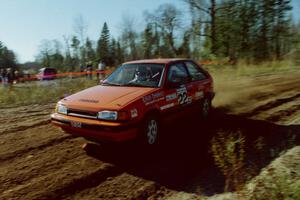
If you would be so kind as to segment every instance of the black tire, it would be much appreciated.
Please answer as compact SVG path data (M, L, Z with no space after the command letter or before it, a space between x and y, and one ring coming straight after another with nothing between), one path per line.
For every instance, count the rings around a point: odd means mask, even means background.
M157 145L159 141L159 137L160 129L158 117L157 117L154 115L148 115L144 119L139 132L139 144L141 144L150 147L150 146L152 147Z
M204 119L208 118L210 114L211 110L211 99L207 97L206 97L202 100L201 105L201 117Z

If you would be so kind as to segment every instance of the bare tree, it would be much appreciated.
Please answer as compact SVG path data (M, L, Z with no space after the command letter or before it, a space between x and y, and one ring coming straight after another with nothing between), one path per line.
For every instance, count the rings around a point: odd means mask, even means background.
M70 36L63 35L63 39L65 44L65 48L66 52L65 51L66 57L70 57L71 55L70 39Z
M61 50L63 46L61 42L59 40L55 39L53 40L52 41L54 53L61 54L62 53Z
M216 54L217 49L216 42L216 14L218 9L216 4L216 0L182 0L185 2L189 5L192 13L193 15L195 11L196 12L203 14L198 16L200 16L196 23L203 24L208 24L210 27L210 34L202 33L200 28L198 34L201 36L209 37L211 41L211 52L212 54Z
M123 15L121 24L120 25L121 33L122 33L121 37L123 42L123 46L125 47L126 53L128 55L128 59L134 60L138 58L139 57L138 55L137 46L138 34L136 30L136 27L137 21L135 17L131 15L125 14L127 15Z
M82 43L83 45L87 34L88 26L87 22L85 20L82 15L77 15L74 19L74 21L73 28L78 37L79 37L81 45Z
M176 29L181 27L181 19L182 15L181 11L171 4L164 4L160 6L159 7L159 8L152 13L147 12L146 11L145 16L150 23L152 23L161 30L161 33L163 37L168 43L175 54L179 53L178 52L178 51L175 44L175 33Z
M51 63L51 58L50 58L53 52L51 41L47 40L42 40L39 46L39 52L40 52L38 56L37 55L37 60L38 60L46 67L50 67Z
M87 63L86 62L86 51L85 44L84 46L87 36L88 25L87 23L84 19L82 15L77 15L74 19L74 21L73 28L80 42L80 46L78 46L79 51L79 57L81 64Z

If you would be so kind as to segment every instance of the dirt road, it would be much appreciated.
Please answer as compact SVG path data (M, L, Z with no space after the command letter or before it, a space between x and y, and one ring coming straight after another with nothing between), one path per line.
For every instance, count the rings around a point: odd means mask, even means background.
M259 137L263 137L266 148L278 152L290 145L299 145L300 123L300 73L271 75L230 80L216 79L215 85L217 94L214 104L215 109L210 119L206 122L202 122L195 116L183 121L177 125L165 127L161 147L154 152L149 152L128 147L115 147L107 148L97 145L89 145L86 152L81 147L86 141L81 138L73 138L49 124L49 115L55 105L35 105L12 108L0 109L0 199L108 199L198 199L200 193L209 196L223 191L224 183L223 177L213 164L211 156L208 152L209 141L213 135L219 132L233 132L239 130L246 136L249 145ZM277 154L271 156L264 155L261 159L253 158L249 155L249 160L255 161L260 168L266 166Z

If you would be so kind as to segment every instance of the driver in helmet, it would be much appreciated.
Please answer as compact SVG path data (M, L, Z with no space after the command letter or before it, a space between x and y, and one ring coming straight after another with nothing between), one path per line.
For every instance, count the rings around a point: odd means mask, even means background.
M134 77L133 80L129 81L132 82L137 82L148 81L151 77L151 70L150 68L138 67L137 67L135 71Z

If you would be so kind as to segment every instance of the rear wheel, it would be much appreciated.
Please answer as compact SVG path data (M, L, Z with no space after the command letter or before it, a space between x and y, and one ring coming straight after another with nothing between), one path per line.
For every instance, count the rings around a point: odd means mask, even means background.
M207 118L209 116L211 109L211 101L210 99L206 97L206 98L203 99L201 107L201 117L203 118Z

